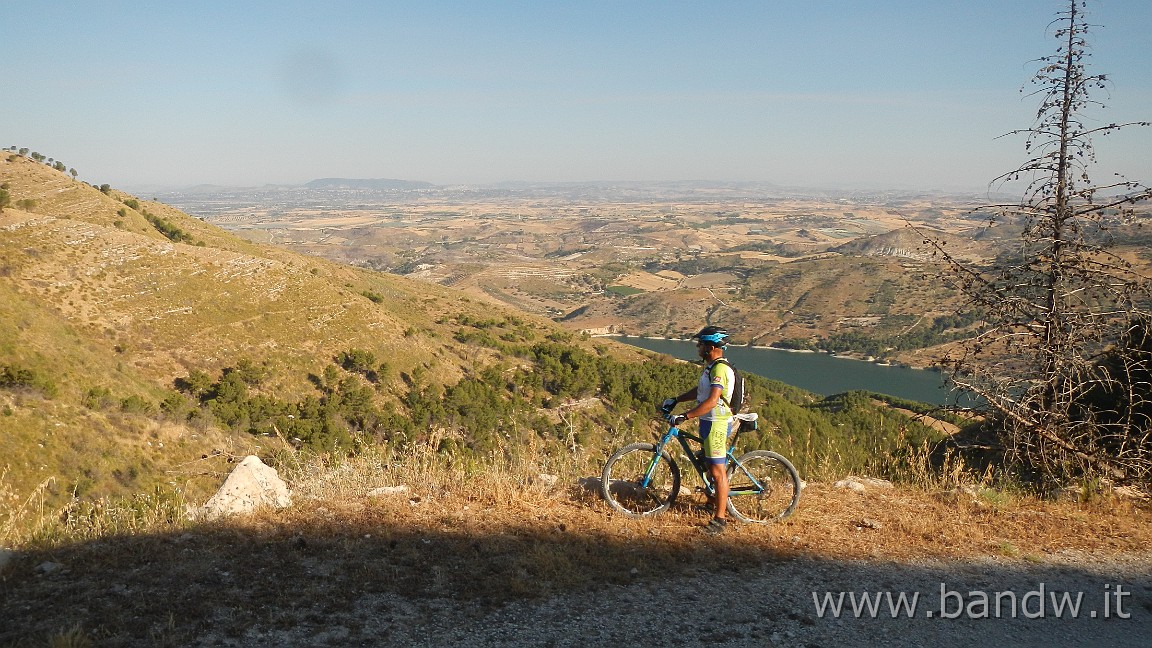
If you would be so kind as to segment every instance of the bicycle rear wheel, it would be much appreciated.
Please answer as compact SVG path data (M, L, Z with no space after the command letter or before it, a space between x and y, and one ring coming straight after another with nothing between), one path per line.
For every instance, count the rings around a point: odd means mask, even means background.
M658 514L671 506L679 493L680 485L679 467L667 452L656 453L656 445L651 443L634 443L620 449L609 458L602 472L601 493L612 508L631 517L643 517Z
M743 522L765 523L786 518L796 509L800 495L800 477L793 465L784 457L771 451L757 450L747 453L729 463L728 476L730 493L727 509L735 517Z

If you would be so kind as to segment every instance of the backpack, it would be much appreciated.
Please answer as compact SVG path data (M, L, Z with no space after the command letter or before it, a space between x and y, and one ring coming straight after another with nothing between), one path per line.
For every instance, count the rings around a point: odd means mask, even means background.
M731 400L721 398L729 408L733 414L737 414L747 406L747 391L745 388L745 381L743 377L727 358L721 357L709 366L709 373L716 364L723 364L728 366L733 372L733 387Z

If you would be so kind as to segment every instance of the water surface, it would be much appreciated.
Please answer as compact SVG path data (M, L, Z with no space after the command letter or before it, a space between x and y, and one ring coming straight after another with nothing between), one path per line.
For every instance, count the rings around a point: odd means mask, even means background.
M944 386L945 378L940 372L879 364L842 358L822 353L806 353L764 348L729 346L724 353L738 369L826 396L853 390L866 390L930 404L953 404L956 398ZM690 341L644 338L625 336L613 339L635 346L687 360L698 360L694 343Z

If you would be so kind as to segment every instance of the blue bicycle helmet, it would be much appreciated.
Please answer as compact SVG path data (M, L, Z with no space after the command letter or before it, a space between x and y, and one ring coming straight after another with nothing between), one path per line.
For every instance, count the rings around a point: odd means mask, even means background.
M715 326L707 326L692 337L703 343L707 343L717 347L725 348L729 340L729 334L727 330L721 327Z

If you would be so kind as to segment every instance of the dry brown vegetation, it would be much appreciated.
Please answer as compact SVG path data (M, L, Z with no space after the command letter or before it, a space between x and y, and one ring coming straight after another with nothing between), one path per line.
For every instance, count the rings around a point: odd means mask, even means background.
M688 498L668 513L649 520L631 520L616 515L568 473L552 486L535 472L541 467L529 460L484 471L450 467L428 455L399 464L390 456L373 456L338 462L293 457L282 468L293 481L298 502L293 507L210 524L179 521L85 539L60 537L25 545L0 578L0 615L16 621L0 630L0 643L74 635L92 645L134 645L147 636L157 645L208 644L207 638L242 638L251 627L286 630L344 619L364 599L392 601L378 609L385 620L408 612L413 622L448 602L461 619L515 602L696 574L703 553L713 554L711 566L735 575L799 558L836 563L997 560L1039 565L1073 556L1089 561L1131 553L1145 555L1152 535L1147 508L1130 500L1100 498L1090 501L1044 502L994 491L948 492L877 488L861 493L810 482L795 516L775 525L739 525L717 539L699 533L707 514L694 509L703 499ZM409 491L371 497L372 487L407 484ZM372 640L388 642L376 629Z
M956 312L958 294L940 282L941 265L913 226L945 243L950 254L971 263L987 263L1015 239L1019 231L1012 223L989 227L988 214L972 211L985 202L966 196L859 194L728 198L721 193L688 201L671 193L626 199L538 194L530 197L443 192L408 195L321 194L299 199L334 203L329 209L291 208L291 196L239 195L235 209L221 208L229 198L216 198L205 206L214 210L208 219L245 237L355 265L376 268L451 287L477 298L552 317L568 328L652 336L687 336L700 321L723 321L741 343L768 344L851 333L883 339L931 327L934 317ZM942 354L941 348L882 349L887 358L918 366L929 365ZM1135 238L1119 247L1141 267L1148 265ZM196 197L184 197L191 211L197 208ZM260 200L273 202L276 207L261 207Z

